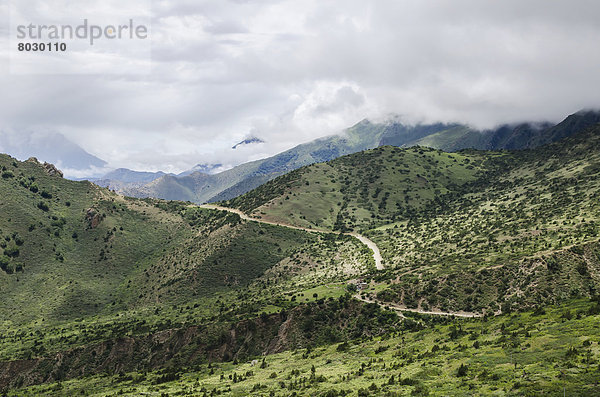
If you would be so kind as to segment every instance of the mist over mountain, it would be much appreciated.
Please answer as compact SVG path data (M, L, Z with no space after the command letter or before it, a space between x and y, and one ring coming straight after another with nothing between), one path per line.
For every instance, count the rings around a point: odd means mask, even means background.
M201 164L198 164L189 170L187 170L178 174L178 176L186 176L191 174L195 172L199 172L207 174L212 174L220 172L224 168L223 164L217 163L219 164L212 164L205 163Z
M166 175L152 174L152 180L145 184L139 181L132 183L117 179L112 183L104 181L104 186L109 186L122 194L138 197L151 197L175 200L188 200L194 202L218 201L231 199L249 191L276 177L306 165L331 160L344 155L387 145L402 147L423 146L450 151L457 151L469 148L484 150L517 150L533 148L559 140L600 122L600 111L584 110L571 115L558 124L546 122L527 122L501 125L493 129L479 130L468 125L457 123L452 124L440 123L411 125L396 121L382 122L373 122L365 119L339 134L302 144L271 157L242 164L227 170L209 175L203 167L177 175Z
M107 162L89 153L78 145L68 139L62 134L54 132L44 132L0 131L0 152L9 154L20 160L25 160L31 157L36 157L41 161L45 161L54 164L64 172L66 177L73 178L87 177L95 175L99 176L104 173Z
M249 137L232 146L232 149L236 149L239 147L255 144L263 143L265 142L261 139L256 137Z

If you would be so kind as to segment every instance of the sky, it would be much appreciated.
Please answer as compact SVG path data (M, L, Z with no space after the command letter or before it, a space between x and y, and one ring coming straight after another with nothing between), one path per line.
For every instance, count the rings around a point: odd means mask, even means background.
M60 133L112 166L140 170L180 172L200 163L219 163L229 166L272 155L303 142L337 133L365 118L379 122L396 116L408 123L443 121L467 123L480 128L518 121L557 121L582 108L600 108L600 22L600 3L594 0L557 1L553 0L504 1L460 0L259 0L136 0L117 9L108 1L95 3L93 8L83 9L70 0L5 0L0 3L0 132L5 134ZM124 51L118 59L91 53L70 51L60 54L62 65L72 65L63 73L23 73L11 52L16 48L14 20L37 22L90 19L99 15L116 20L138 17L149 23L149 37L143 50ZM266 142L232 149L233 145L248 137L258 137Z

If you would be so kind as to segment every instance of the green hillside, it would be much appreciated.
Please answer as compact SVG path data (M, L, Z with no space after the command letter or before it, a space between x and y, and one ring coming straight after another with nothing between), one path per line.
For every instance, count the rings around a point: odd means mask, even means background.
M205 396L216 395L239 396L387 396L432 396L455 395L484 396L521 396L554 395L587 396L600 394L598 383L600 353L597 323L600 319L598 302L572 301L559 307L480 320L452 320L411 315L397 331L380 337L359 339L311 349L300 349L257 358L253 361L213 363L184 368L173 368L151 372L125 372L118 374L107 374L22 389L7 395L12 396L61 395L123 396L158 395Z
M290 173L266 184L245 195L231 200L225 203L250 214L276 220L284 220L299 226L327 227L336 230L367 230L390 223L423 209L436 197L456 190L459 186L476 179L486 170L486 157L459 153L448 153L420 147L402 149L387 146L343 157L327 163L316 164Z
M324 227L336 230L360 230L379 245L388 273L378 278L395 280L393 285L378 294L380 299L413 307L431 307L454 310L498 312L503 306L508 310L513 305L533 305L571 295L588 295L598 288L600 280L600 266L597 260L600 206L599 201L600 127L595 127L570 138L532 151L514 152L489 152L469 151L446 153L424 148L401 149L385 147L343 157L332 162L306 167L274 180L247 194L225 203L259 217L300 226ZM535 287L531 291L528 286L535 281Z
M310 248L316 253L312 257L315 261L323 250L345 243L342 239L336 242L315 234L249 222L242 222L236 215L206 210L182 202L164 202L152 199L143 200L124 198L87 182L72 182L57 176L50 176L44 166L34 161L20 162L2 154L0 162L3 171L0 186L3 196L1 204L0 233L2 237L0 256L0 281L6 301L0 310L1 318L14 322L76 318L85 315L114 312L139 305L147 300L158 301L183 301L190 296L206 296L221 288L246 285L280 262Z
M363 245L351 238L317 234L243 221L237 215L202 209L187 203L124 198L87 182L72 182L60 177L52 166L45 166L34 161L19 162L5 155L0 155L2 201L0 215L0 288L3 294L3 303L0 308L0 360L31 358L126 335L147 334L201 323L235 321L273 310L275 304L283 308L296 304L289 295L316 287L325 282L336 282L369 271L372 261Z
M541 395L564 390L572 395L597 395L600 355L598 332L600 277L600 181L600 129L598 125L551 144L531 150L494 152L467 150L451 153L424 147L401 148L385 146L296 169L224 204L280 226L241 219L236 213L201 208L188 202L125 198L89 183L63 180L52 166L0 156L2 200L0 204L0 285L5 303L0 306L0 390L10 395L321 395L325 396L410 395ZM346 231L357 231L375 241L383 256L384 270L375 270L373 252ZM321 230L312 232L290 228L286 224Z

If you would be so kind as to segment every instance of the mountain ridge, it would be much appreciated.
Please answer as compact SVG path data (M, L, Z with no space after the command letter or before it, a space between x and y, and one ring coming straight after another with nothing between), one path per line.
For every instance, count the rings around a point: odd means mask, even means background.
M556 125L542 122L502 125L494 129L480 131L464 125L438 123L427 125L406 125L397 122L381 123L374 123L366 119L347 129L343 134L318 139L295 147L271 157L242 164L225 171L205 177L199 175L189 178L193 173L181 177L173 176L163 176L145 185L126 186L114 185L120 193L137 197L151 197L186 200L198 203L228 200L255 188L280 175L309 164L328 161L344 155L385 145L391 145L400 147L419 146L426 146L449 151L456 151L468 148L491 150L505 149L518 150L536 147L561 139L594 124L600 120L600 112L590 110L577 112Z

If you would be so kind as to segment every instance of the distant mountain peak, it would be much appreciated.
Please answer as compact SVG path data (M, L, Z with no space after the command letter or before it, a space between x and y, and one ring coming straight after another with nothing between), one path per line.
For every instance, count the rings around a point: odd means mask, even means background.
M239 147L240 146L244 146L254 144L264 143L265 141L257 137L250 137L243 140L232 147L232 149L235 149Z
M219 163L215 164L207 163L200 163L195 165L192 169L182 172L177 176L186 176L196 172L207 174L214 174L220 172L223 168L223 164Z

